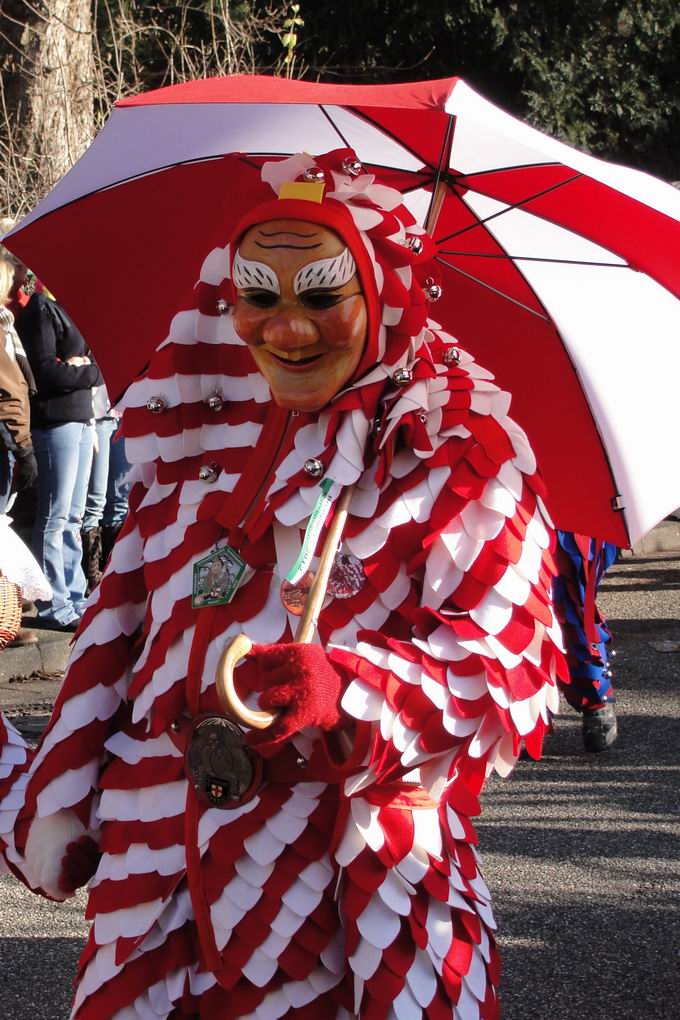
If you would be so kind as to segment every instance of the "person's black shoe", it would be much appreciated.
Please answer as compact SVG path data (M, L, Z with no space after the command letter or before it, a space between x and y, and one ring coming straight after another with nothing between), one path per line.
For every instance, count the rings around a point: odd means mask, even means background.
M617 737L617 722L613 702L585 709L583 713L582 728L584 748L586 752L597 753L607 750L612 746Z
M81 619L77 618L65 624L60 624L52 628L64 632L68 632L75 633L80 625L80 620Z
M60 632L67 632L74 633L77 629L81 620L78 617L64 624L57 621L39 617L36 617L31 623L32 627L36 628Z

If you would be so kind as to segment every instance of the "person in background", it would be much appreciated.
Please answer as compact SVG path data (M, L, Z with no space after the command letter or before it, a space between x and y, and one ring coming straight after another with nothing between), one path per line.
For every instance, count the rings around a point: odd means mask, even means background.
M29 393L34 393L36 388L31 369L24 349L16 329L16 324L29 299L36 281L34 275L30 274L27 266L8 250L0 244L0 257L7 262L12 270L13 278L9 293L5 305L12 315L13 319L12 339L15 351L16 360L27 382ZM0 235L4 235L15 226L15 220L5 217L0 219Z
M110 407L106 386L95 388L93 402L95 421L95 444L82 531L83 555L83 567L90 592L99 581L101 573L128 512L128 495L131 483L126 479L131 468L125 454L125 441L123 436L117 433L121 413Z
M121 412L112 409L118 431L113 434L110 447L108 484L106 496L106 502L102 519L102 547L101 564L103 569L108 559L116 539L124 524L128 511L128 498L131 485L129 474L131 466L126 457L125 439L119 427Z
M569 683L560 685L566 700L581 715L584 747L587 752L597 753L610 749L617 737L617 723L614 705L615 701L609 658L613 653L607 648L611 641L611 634L596 605L597 591L606 571L615 559L618 551L615 545L571 532L557 531L556 560L559 572L553 583L553 600L561 622L569 669Z
M31 440L30 427L29 392L26 380L17 363L14 336L14 322L12 314L6 306L14 276L13 265L7 260L0 258L0 516L5 516L13 481L16 487L22 490L33 484L37 475L37 468ZM21 628L11 644L15 646L37 643L35 632Z
M13 281L7 301L7 305L16 321L27 304L30 298L31 287L28 280L35 282L34 277L30 274L27 266L2 246L0 246L0 255L14 267ZM14 228L16 221L10 217L1 217L0 222L0 237L4 235Z
M111 441L117 427L117 421L110 412L108 395L105 386L101 385L93 391L93 405L95 432L93 456L82 528L83 568L86 577L88 593L100 582L102 564L102 519L107 498L111 445Z
M31 403L34 445L38 467L38 505L33 536L34 552L52 587L52 600L37 603L39 619L45 627L73 631L77 628L84 605L86 584L81 562L82 556L81 529L93 451L92 388L102 383L101 375L79 331L62 307L43 293L34 293L19 318L18 329L35 377L37 392Z

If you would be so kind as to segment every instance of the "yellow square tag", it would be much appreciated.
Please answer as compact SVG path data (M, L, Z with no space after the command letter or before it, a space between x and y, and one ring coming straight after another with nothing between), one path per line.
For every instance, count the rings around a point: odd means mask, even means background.
M324 182L284 182L281 186L278 195L279 199L296 199L309 201L318 203L322 203L325 185Z

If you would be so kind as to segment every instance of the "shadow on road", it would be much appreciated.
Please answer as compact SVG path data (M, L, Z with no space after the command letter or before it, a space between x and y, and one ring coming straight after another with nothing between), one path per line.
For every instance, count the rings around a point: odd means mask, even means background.
M500 940L504 970L501 994L503 1020L547 1020L554 1017L564 1017L570 1020L659 1020L678 1016L677 944L673 945L673 932L677 930L677 905L653 906L646 902L613 905L606 897L590 898L585 896L572 905L564 903L557 910L553 896L546 907L537 902L530 915L507 899L503 906L504 927L512 931L512 937Z
M680 588L680 568L668 567L667 561L651 560L641 560L625 561L610 569L605 582L605 590L610 591L630 591L651 590L655 591ZM629 578L639 579L639 583L626 583Z
M640 634L664 630L680 632L680 608L679 616L672 618L662 618L653 616L634 619L620 619L610 616L606 619L616 639L617 635L633 639Z
M655 689L657 713L627 715L624 705L641 703L650 686L641 666L638 641L634 677L624 664L619 705L621 733L618 743L605 755L586 755L582 748L579 717L565 707L540 763L521 761L510 780L492 780L483 798L483 813L478 826L486 876L494 898L504 970L501 992L504 1020L650 1020L679 1016L680 980L678 969L680 894L680 767L677 681L667 715L657 714L663 691Z

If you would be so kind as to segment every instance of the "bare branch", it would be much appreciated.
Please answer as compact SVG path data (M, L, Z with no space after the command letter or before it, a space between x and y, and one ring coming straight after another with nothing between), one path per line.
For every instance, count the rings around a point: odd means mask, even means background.
M0 0L0 200L6 213L16 216L34 206L83 152L117 100L133 93L197 78L240 73L270 72L299 76L304 69L294 48L281 46L285 20L290 17L291 3L280 0L179 0L169 5L166 0Z

